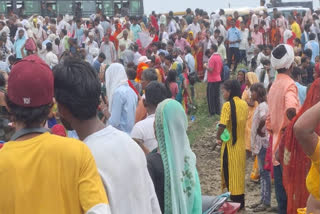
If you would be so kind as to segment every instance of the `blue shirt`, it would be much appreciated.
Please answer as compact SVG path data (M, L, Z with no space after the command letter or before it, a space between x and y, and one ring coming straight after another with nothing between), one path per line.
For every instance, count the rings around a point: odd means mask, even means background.
M236 40L241 40L241 33L235 26L234 28L230 28L227 33L227 40L231 42L238 41ZM230 44L229 47L232 47L239 48L240 42L236 42L238 43Z
M96 71L98 74L100 71L101 64L97 59L95 62L94 60L93 67Z
M307 87L302 85L298 82L295 82L296 85L298 89L298 94L299 100L301 105L303 105L306 98L307 91Z
M113 127L130 134L134 125L136 108L138 99L136 93L130 87L128 84L121 86L117 88L112 96L112 106L111 115L108 121L108 124L113 126Z
M130 30L131 31L132 31L134 38L134 42L139 39L139 32L141 32L141 29L140 25L136 24L137 25L131 25Z
M308 42L307 43L305 46L304 50L310 49L312 52L311 63L315 64L315 59L318 55L319 57L319 44L314 40L312 40Z
M23 36L22 38L18 38L15 42L14 45L14 49L16 54L16 58L18 59L22 59L21 49L24 44L25 44L26 40L27 39Z

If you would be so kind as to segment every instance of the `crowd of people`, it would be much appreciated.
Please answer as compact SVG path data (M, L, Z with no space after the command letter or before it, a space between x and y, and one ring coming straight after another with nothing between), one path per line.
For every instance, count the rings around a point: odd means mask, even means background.
M203 10L186 9L186 16L176 17L172 12L139 17L107 17L100 12L87 18L58 15L57 19L35 15L30 17L13 15L0 17L0 93L1 117L5 118L0 137L5 144L1 144L0 185L2 192L0 199L0 210L5 213L159 213L172 214L191 213L198 214L204 212L200 182L196 166L196 156L191 150L187 133L188 115L197 108L195 84L207 84L208 116L219 116L217 139L211 141L221 146L221 188L230 192L230 201L239 203L241 209L245 208L245 182L246 164L251 155L255 160L250 178L261 183L261 200L250 207L255 213L271 210L271 183L274 178L278 214L296 213L297 209L307 207L307 214L320 212L319 164L320 150L318 139L320 119L319 111L320 91L320 60L319 56L320 10L303 14L293 11L289 17L284 17L275 7L271 18L265 9L241 17L237 11L227 16L224 10L210 14ZM231 137L226 140L222 136L226 129Z

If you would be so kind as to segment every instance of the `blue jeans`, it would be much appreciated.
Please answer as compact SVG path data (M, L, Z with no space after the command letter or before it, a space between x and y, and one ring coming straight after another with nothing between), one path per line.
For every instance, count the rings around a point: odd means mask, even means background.
M270 172L264 169L265 159L267 149L262 147L257 157L258 157L258 163L260 175L261 196L261 202L264 204L269 206L271 202L271 183Z
M278 213L281 214L286 214L287 212L287 198L285 190L283 186L282 179L282 168L279 164L279 166L274 166L274 180L276 197L278 205Z

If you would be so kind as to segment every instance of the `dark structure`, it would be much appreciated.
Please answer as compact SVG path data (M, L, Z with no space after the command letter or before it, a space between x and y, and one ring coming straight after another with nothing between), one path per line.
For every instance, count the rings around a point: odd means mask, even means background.
M114 16L118 15L122 16L126 15L135 16L139 16L143 15L144 11L143 6L143 0L22 0L0 0L0 14L8 14L11 10L18 14L30 16L30 15L37 14L45 16L56 17L57 14L66 14L78 16L87 17L99 11L108 16Z
M306 1L301 0L300 2L282 2L282 0L270 0L270 2L273 8L274 7L301 7L313 9L313 1L312 1L304 0Z

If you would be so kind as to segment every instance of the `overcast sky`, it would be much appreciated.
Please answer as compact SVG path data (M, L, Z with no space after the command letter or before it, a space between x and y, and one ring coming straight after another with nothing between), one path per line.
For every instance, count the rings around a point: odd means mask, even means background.
M216 11L217 9L222 8L228 8L228 2L232 8L247 7L255 7L259 6L259 4L260 0L144 0L144 4L145 12L146 14L150 14L154 9L157 13L166 13L171 10L177 12L181 12L186 10L186 8L190 8L194 10L194 9L199 8L205 9L208 12Z
M206 11L210 13L220 8L228 8L230 3L231 8L250 7L256 7L260 5L260 0L144 0L144 4L145 14L150 14L154 9L158 13L166 13L171 10L175 12L181 12L186 10L186 8L196 9L197 8L205 9ZM314 8L319 8L319 4L320 0L312 0ZM283 2L294 1L310 1L308 0L282 0ZM266 1L269 3L269 0Z

